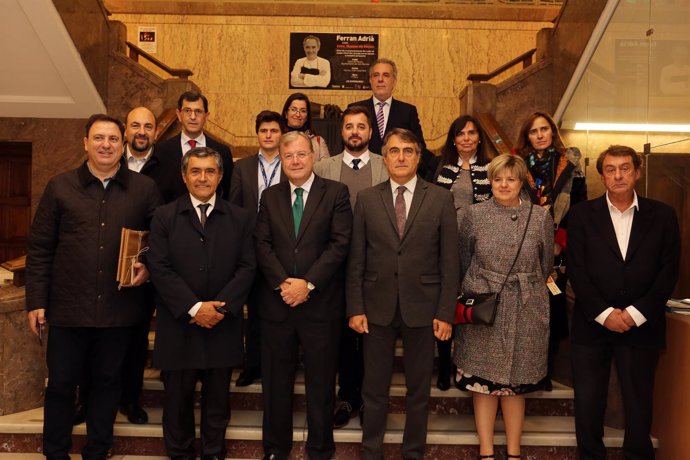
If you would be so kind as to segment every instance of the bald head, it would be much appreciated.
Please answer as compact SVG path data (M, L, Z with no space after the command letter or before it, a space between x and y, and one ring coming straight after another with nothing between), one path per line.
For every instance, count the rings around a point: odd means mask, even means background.
M130 153L136 157L144 157L152 146L154 141L156 126L156 120L154 115L147 107L137 107L130 111L127 116L126 123L125 137L130 150Z

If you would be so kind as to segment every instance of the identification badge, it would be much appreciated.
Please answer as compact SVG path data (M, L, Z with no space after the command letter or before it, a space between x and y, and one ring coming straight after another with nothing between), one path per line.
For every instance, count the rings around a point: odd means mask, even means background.
M562 292L555 282L551 275L549 276L546 283L547 287L551 293L551 294L555 296L561 294L562 294Z

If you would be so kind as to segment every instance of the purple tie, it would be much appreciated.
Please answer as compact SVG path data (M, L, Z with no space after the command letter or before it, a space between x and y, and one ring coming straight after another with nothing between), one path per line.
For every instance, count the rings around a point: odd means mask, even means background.
M406 221L406 204L404 198L404 193L406 190L406 186L398 186L397 189L397 195L395 201L395 210L398 232L400 239L402 239L404 233Z
M378 107L378 110L376 115L377 123L381 139L384 139L385 123L383 109L386 103L384 102L379 102L377 103Z

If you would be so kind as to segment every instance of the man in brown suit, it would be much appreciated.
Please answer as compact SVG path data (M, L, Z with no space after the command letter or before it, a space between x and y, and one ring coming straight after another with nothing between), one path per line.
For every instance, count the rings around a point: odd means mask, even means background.
M362 389L365 411L363 430L363 459L381 459L388 408L389 385L393 366L395 344L398 334L402 335L404 350L414 350L404 354L405 379L407 388L406 407L407 414L403 442L403 458L408 459L423 459L426 440L428 406L434 354L434 336L444 341L450 338L459 272L456 213L451 195L448 191L424 181L416 175L422 148L412 132L402 129L393 129L384 139L383 158L391 179L359 193L356 204L347 276L347 311L350 327L364 335L364 363L365 375Z

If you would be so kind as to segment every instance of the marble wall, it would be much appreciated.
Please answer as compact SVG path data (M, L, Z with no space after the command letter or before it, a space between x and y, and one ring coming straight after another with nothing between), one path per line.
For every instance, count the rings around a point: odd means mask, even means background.
M280 110L286 97L292 92L288 87L289 67L289 37L291 32L346 33L379 33L379 55L394 59L400 68L395 96L418 106L427 144L432 148L440 148L450 122L459 115L459 93L465 87L467 74L488 72L535 46L537 30L552 24L543 22L528 22L431 19L390 19L289 17L147 14L114 14L111 19L122 21L127 27L127 39L136 43L137 26L155 26L158 32L157 57L171 67L191 69L194 73L192 79L210 99L209 131L235 146L256 145L253 120L256 114L263 109ZM343 108L350 102L365 98L369 92L358 91L310 90L306 92L314 101L324 104L336 104Z

